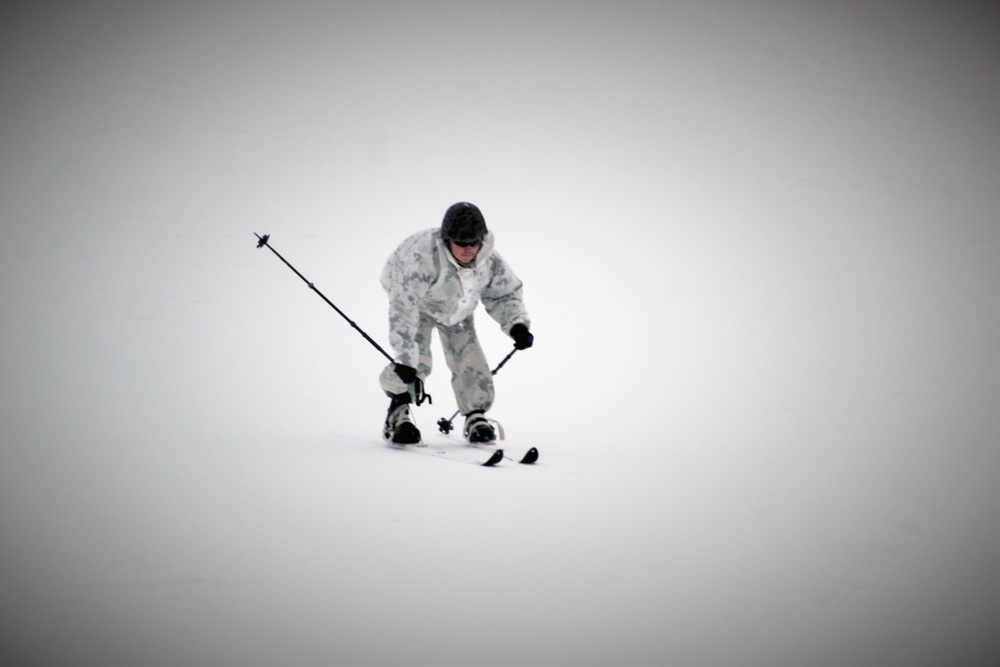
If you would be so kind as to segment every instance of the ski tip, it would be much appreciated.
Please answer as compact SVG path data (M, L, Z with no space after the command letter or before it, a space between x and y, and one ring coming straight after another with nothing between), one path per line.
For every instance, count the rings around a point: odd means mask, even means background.
M494 466L498 464L503 458L503 450L497 448L493 453L487 461L482 464L484 466Z
M531 447L525 454L519 463L526 464L533 464L537 461L539 457L539 453L536 447Z

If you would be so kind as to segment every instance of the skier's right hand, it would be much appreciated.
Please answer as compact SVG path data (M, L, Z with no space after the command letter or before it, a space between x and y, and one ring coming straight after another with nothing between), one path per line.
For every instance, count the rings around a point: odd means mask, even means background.
M417 371L415 368L402 364L396 363L394 368L395 372L402 381L407 384L413 383L417 378Z

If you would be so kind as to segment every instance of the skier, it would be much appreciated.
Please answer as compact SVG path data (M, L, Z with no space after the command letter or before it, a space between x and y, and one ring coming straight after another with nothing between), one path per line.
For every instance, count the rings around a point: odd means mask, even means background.
M529 332L530 321L522 300L522 284L506 262L494 249L494 239L479 208L469 202L458 202L447 209L440 227L417 232L402 242L389 257L381 274L381 283L388 295L390 344L396 358L380 374L380 387L391 398L382 437L396 444L416 444L422 438L410 412L410 403L423 401L423 382L432 371L430 344L432 330L437 329L452 378L451 382L459 410L465 417L464 435L469 442L492 442L497 438L493 426L484 416L494 402L493 378L474 327L474 310L481 300L487 312L513 340L515 349L523 350L532 346L534 336Z

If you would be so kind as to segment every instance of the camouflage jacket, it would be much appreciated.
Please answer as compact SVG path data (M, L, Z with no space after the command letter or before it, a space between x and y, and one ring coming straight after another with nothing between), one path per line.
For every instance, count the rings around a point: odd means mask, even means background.
M381 283L389 298L390 343L398 363L417 368L419 354L416 336L421 315L426 315L442 326L452 326L471 316L480 300L490 316L499 323L505 334L517 323L530 324L522 299L522 283L507 263L494 249L493 232L488 233L473 264L467 268L459 265L441 238L439 228L420 231L404 240L389 257L382 272Z

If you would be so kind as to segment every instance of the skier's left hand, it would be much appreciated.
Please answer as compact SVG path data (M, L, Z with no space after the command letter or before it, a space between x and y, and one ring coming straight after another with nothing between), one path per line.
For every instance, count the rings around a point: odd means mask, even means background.
M511 328L510 334L514 341L514 347L519 350L523 350L532 347L534 337L523 323L518 323Z

